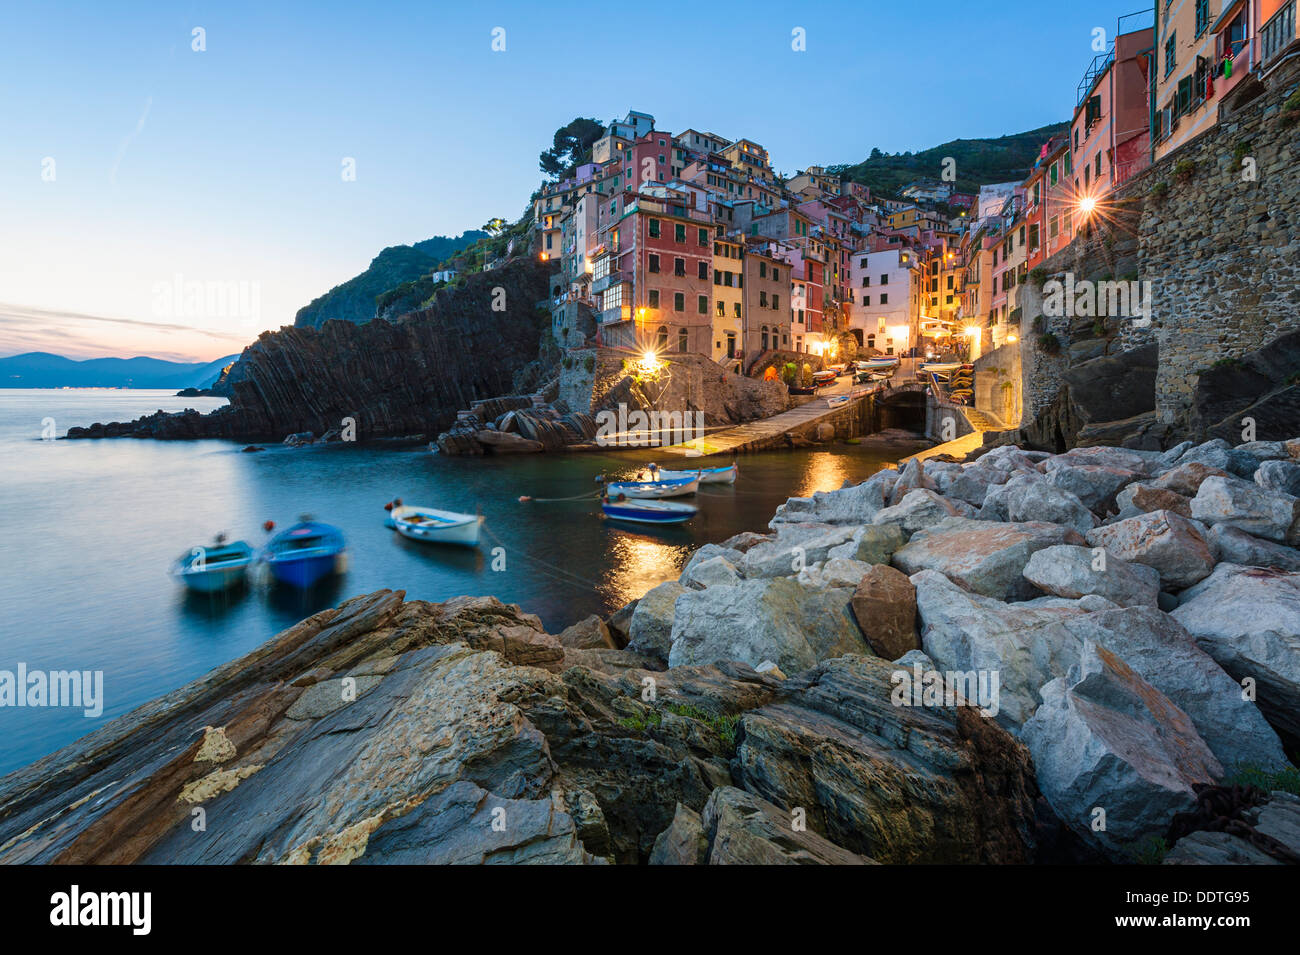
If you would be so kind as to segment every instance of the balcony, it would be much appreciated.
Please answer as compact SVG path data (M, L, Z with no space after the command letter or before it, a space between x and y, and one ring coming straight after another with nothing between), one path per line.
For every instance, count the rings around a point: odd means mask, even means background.
M632 310L630 305L622 305L603 310L599 313L601 325L609 325L623 322L630 321L632 317Z
M591 290L593 294L598 294L617 284L633 281L630 273L623 271L614 271L593 280L591 286Z
M1296 39L1296 0L1291 0L1264 25L1260 33L1261 41L1261 64L1266 67Z

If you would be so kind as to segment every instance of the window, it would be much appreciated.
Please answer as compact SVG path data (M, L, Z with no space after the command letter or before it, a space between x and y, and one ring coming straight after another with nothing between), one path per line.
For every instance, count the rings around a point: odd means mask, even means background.
M679 223L674 225L674 241L678 243L685 243L686 239L686 229L685 225Z
M1165 65L1164 74L1167 78L1172 72L1176 65L1176 32L1171 32L1165 44Z
M888 284L889 280L888 274L882 274L880 277L880 282L879 284L883 285Z
M649 236L655 238L660 237L660 221L653 218L649 220Z
M716 313L717 317L721 318L725 317L725 303L719 299L716 303Z
M954 287L954 275L947 275L946 286L947 290L952 290Z
M698 228L698 244L702 247L706 247L709 245L708 230L704 228Z
M1090 131L1092 126L1101 119L1102 107L1101 97L1099 94L1091 97L1086 101L1085 112L1085 122L1086 128Z
M680 312L684 311L684 293L679 292L674 294L674 311Z
M953 302L953 295L946 295L946 305L952 306Z
M697 310L700 315L707 315L708 311L708 296L704 295L698 295Z
M659 256L656 254L650 254L648 258L648 271L651 273L658 273L660 270L660 265Z
M780 295L773 294L772 299L772 306L774 310L779 310Z
M684 258L676 257L674 260L674 276L684 277L686 274Z
M759 303L760 307L766 307L768 303L767 300L767 295L766 291L760 291Z
M650 289L648 293L648 306L655 309L659 308L660 302L660 293L658 289Z
M664 326L660 326L657 333L656 340L656 350L661 352L666 350L668 342L668 329Z
M738 301L733 303L734 318L739 319L742 317L742 307L740 302Z
M688 331L685 329L680 329L678 335L678 352L685 353L689 350L689 340Z
M865 294L863 302L864 307L871 307L871 296Z
M1100 178L1102 173L1102 154L1099 152L1096 157L1095 162L1095 177Z
M759 274L760 278L766 278L767 274L767 270L766 263L760 261L759 268Z
M1059 163L1054 163L1050 166L1049 173L1049 183L1054 186L1058 183L1059 167Z
M773 267L772 273L772 277L774 281L780 281L780 274L779 269Z
M1208 0L1197 0L1195 8L1195 32L1197 37L1201 36L1209 25L1209 5Z
M702 280L708 280L708 265L705 261L698 262L698 277Z
M884 305L888 304L888 294L880 294L880 304Z

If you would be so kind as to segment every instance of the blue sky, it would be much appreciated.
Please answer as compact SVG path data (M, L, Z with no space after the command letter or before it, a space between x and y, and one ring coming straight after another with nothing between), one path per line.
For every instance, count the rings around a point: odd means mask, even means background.
M503 3L188 3L138 2L29 3L10 0L0 13L0 355L40 348L77 357L111 354L206 359L237 351L263 329L291 323L297 307L358 272L383 247L476 227L494 215L515 219L540 179L536 157L558 127L579 114L607 121L634 107L655 114L661 129L697 128L762 142L780 171L862 159L874 145L888 152L923 149L957 137L1002 135L1068 118L1097 26L1113 32L1117 15L1142 8L1132 1L1065 5L1058 2L801 3L578 5ZM222 305L213 288L242 288L241 305ZM197 287L207 294L197 306L170 290ZM795 27L806 30L806 52L790 49ZM494 27L505 28L505 52L491 50ZM345 157L355 160L355 182L341 177ZM193 29L203 28L206 50L192 50Z

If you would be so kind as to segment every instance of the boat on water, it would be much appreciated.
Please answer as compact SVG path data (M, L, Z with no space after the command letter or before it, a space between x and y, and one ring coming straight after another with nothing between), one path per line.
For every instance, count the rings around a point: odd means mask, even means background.
M277 581L301 588L309 587L330 574L343 572L346 563L344 534L332 525L310 520L304 520L275 535L264 547L261 558Z
M688 520L698 512L698 508L693 505L676 502L657 500L620 500L604 497L601 501L601 507L605 517L609 519L629 522L661 525L682 523Z
M616 499L620 494L628 498L643 499L659 499L690 495L697 492L701 479L699 473L691 472L687 477L642 481L617 482L606 485L608 496Z
M403 537L420 542L449 544L468 547L478 546L480 530L483 520L481 515L452 512L418 505L394 506L385 521L386 526L394 529Z
M215 543L209 546L196 546L175 561L171 574L191 591L205 593L213 593L226 590L243 583L254 557L253 548L243 540L226 542L223 537L218 537Z
M738 465L734 463L728 466L685 470L677 470L661 469L654 465L649 465L650 472L657 480L678 480L698 476L701 484L723 483L728 484L734 483L738 476Z

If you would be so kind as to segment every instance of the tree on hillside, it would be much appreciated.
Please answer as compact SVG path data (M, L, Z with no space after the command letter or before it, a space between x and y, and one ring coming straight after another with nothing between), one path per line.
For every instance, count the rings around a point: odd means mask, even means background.
M557 130L554 135L552 148L542 151L539 158L539 167L542 172L553 178L561 178L563 174L585 160L593 144L604 135L604 126L593 119L579 117Z
M490 236L497 236L506 231L509 226L505 219L498 217L494 217L480 227L481 231L487 232Z

